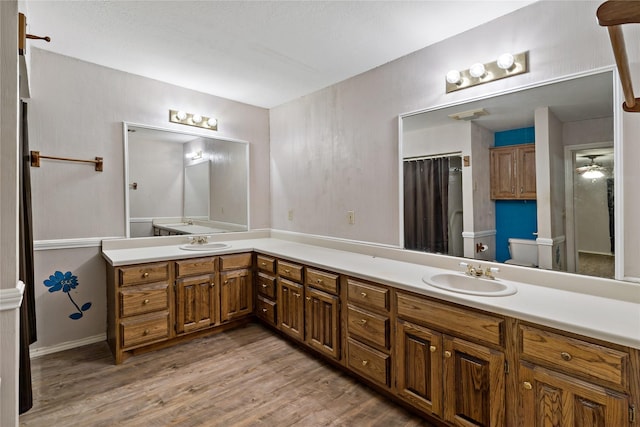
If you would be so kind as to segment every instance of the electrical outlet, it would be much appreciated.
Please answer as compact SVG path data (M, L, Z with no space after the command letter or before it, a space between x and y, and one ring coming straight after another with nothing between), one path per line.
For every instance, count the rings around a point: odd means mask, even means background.
M293 220L294 211L291 208L288 212L288 220L291 221Z
M353 211L348 211L347 213L348 219L348 223L351 225L355 224L355 212Z

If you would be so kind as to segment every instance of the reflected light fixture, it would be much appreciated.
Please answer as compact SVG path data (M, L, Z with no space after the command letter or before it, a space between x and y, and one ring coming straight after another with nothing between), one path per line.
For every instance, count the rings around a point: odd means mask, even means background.
M187 125L217 131L218 129L218 123L217 119L203 116L199 114L195 114L189 113L179 110L175 110L169 109L169 120L171 123L175 123Z
M495 62L483 63L475 63L467 70L450 70L446 75L446 93L448 93L462 89L517 75L528 72L528 51L516 54L506 53L500 55Z
M590 163L584 166L578 167L576 168L576 172L584 178L589 179L595 180L601 178L605 176L606 168L599 164L595 163L595 158L600 157L600 155L585 155L584 158L590 159Z

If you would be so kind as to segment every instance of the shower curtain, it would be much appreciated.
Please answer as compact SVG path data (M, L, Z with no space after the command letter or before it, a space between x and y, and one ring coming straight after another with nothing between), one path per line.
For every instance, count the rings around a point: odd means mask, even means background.
M404 161L404 228L405 248L410 249L436 253L448 253L448 196L449 174L449 157L414 160Z

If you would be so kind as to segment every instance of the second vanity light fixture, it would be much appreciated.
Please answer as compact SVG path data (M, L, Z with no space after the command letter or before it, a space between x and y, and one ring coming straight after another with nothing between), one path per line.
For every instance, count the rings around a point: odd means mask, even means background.
M218 129L218 124L217 119L213 118L206 117L198 114L188 113L178 110L173 110L169 109L169 121L173 123L177 123L217 131Z
M467 70L451 70L446 75L446 93L447 93L508 77L528 72L528 51L516 54L505 53L499 56L496 61L485 63L475 63Z

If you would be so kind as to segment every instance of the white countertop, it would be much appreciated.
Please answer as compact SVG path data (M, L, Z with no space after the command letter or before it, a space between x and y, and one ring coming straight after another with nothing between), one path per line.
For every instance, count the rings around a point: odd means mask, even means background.
M254 251L322 268L327 270L377 282L447 301L512 317L618 344L640 349L640 303L635 299L628 301L621 298L613 298L573 291L574 286L562 289L516 281L518 293L508 296L478 296L462 294L439 289L424 283L421 278L426 275L453 271L424 265L273 238L257 238L241 240L224 240L232 247L219 251L190 251L179 249L179 244L166 245L166 239L161 247L148 243L145 247L127 248L116 244L103 246L103 255L110 264L115 266L203 256Z

